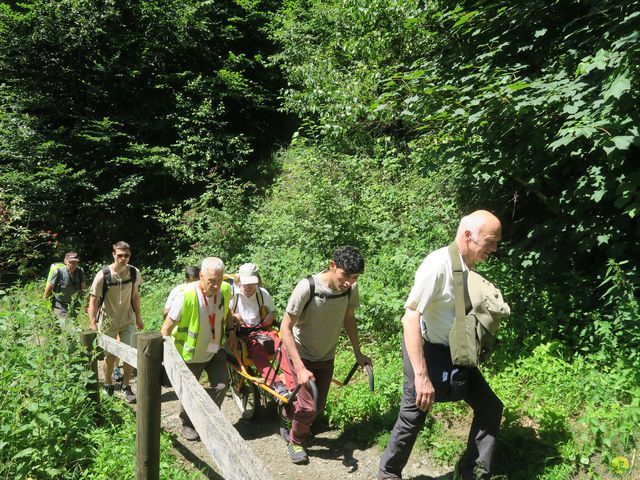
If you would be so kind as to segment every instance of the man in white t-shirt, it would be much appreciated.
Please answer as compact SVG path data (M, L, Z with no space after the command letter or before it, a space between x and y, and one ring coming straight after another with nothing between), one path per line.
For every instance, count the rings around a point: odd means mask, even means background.
M206 370L210 386L208 393L217 406L221 406L228 388L228 375L225 352L222 347L227 340L231 349L235 350L237 341L233 327L233 319L229 307L232 287L224 281L224 264L220 258L208 257L203 260L199 277L199 281L188 284L177 295L160 330L165 337L171 335L174 344L189 369L198 380ZM182 422L181 434L188 440L196 441L200 438L182 405L179 416Z
M185 283L178 285L171 290L166 300L163 312L163 319L165 319L173 303L179 292L183 290L187 284L197 281L199 278L200 268L197 266L189 266L185 271Z
M275 319L274 304L270 295L266 289L260 286L261 281L257 266L252 263L245 263L238 270L238 284L234 286L230 306L239 336L245 341L249 356L253 361L259 373L268 385L272 385L273 389L281 395L285 396L289 393L286 384L291 388L295 386L286 356L280 352L280 366L283 374L278 374L272 367L269 356L279 351L280 343L280 338L277 331L271 327Z
M452 262L448 252L448 246L429 253L417 270L413 287L405 304L405 313L402 319L404 336L402 345L404 373L403 394L399 414L380 462L378 479L400 479L418 434L424 425L427 413L434 401L439 402L464 400L472 409L474 414L465 451L456 468L454 478L464 480L484 480L490 478L492 467L492 459L504 405L486 382L478 368L452 367L449 343L449 334L455 321L455 297ZM495 251L501 238L501 223L491 212L479 210L461 219L455 240L462 262L464 274ZM454 375L467 386L461 393L454 395Z

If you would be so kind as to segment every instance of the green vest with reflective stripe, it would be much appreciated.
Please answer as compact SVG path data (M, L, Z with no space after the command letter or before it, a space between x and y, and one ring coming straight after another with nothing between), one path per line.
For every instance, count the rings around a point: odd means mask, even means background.
M200 325L198 298L196 289L199 282L184 285L184 296L181 316L181 320L173 330L172 335L174 339L174 344L184 361L187 362L191 360L195 351ZM231 294L231 288L228 283L223 282L220 288L222 295L222 338L225 338L226 318L229 309L229 305Z

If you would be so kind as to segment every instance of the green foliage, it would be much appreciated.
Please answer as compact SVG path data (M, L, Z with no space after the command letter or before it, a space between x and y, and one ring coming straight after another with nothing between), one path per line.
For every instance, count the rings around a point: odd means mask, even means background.
M358 370L354 375L347 386L341 387L331 387L326 409L330 424L342 431L345 436L362 444L370 445L376 436L391 429L395 421L401 396L401 389L398 382L397 370L401 370L401 358L396 354L385 354L385 348L374 348L370 343L366 348L372 350L374 367L375 391L370 393L367 373ZM351 346L344 342L338 350L335 367L334 377L342 381L355 362ZM397 348L393 345L389 350Z
M449 162L450 192L463 212L481 207L493 209L503 221L507 266L493 280L511 284L509 300L521 309L517 317L523 328L511 333L515 347L541 329L544 340L559 338L575 349L598 354L603 348L593 327L603 316L606 327L619 332L610 319L617 318L616 305L629 302L626 294L603 306L599 295L590 294L605 277L609 260L623 264L632 292L638 283L637 266L623 263L634 258L640 229L637 212L640 180L634 161L638 152L638 90L631 87L638 82L638 2L586 1L483 2L480 6L472 2L363 1L290 1L285 4L274 23L274 37L283 48L276 58L292 86L285 91L285 106L304 120L300 135L316 140L320 149L332 151L335 157L361 154L398 159L428 176ZM435 227L429 215L419 231L425 235Z
M81 251L84 258L96 258L112 241L128 238L140 254L155 254L158 243L154 237L162 234L155 214L169 211L186 198L196 197L214 180L239 175L251 176L289 127L282 114L277 112L280 81L276 70L264 60L274 47L265 39L264 24L275 3L268 0L258 2L170 0L155 2L96 2L92 0L33 0L0 4L0 131L0 190L9 197L19 196L24 215L13 216L16 228L33 232L53 230L61 242L56 252L72 249ZM21 260L32 268L38 258ZM17 247L29 247L29 242L23 239Z
M610 470L613 459L620 455L628 456L638 441L636 427L640 419L638 399L640 380L636 371L620 360L603 372L586 361L585 357L574 357L570 363L562 358L562 346L557 342L543 345L535 349L532 356L520 359L493 378L492 386L505 405L504 421L501 436L503 446L499 452L499 462L504 463L506 470L519 472L511 478L529 478L544 472L544 478L555 478L553 472L559 469L594 473Z
M247 219L253 236L247 250L247 256L257 263L262 270L267 288L271 290L279 306L284 307L295 282L313 272L325 268L334 249L340 245L351 244L359 247L365 258L365 274L361 276L362 306L359 315L361 328L380 339L397 333L405 295L420 257L414 252L426 253L432 248L443 243L455 227L453 213L456 204L447 193L448 180L446 171L434 171L431 177L425 179L418 169L395 158L382 159L366 156L337 155L299 144L280 156L281 174L274 183L265 202ZM435 225L427 233L421 227L426 224ZM402 179L397 175L402 170Z
M180 273L175 273L168 270L158 269L144 269L141 273L143 278L143 282L140 286L141 310L141 314L145 327L145 331L160 331L163 321L163 314L164 306L171 289L175 286L185 282L184 271L185 266Z
M136 445L135 441L136 429L135 414L117 398L110 397L105 399L108 406L103 425L92 429L86 436L92 447L92 467L79 478L90 480L106 480L135 478ZM170 434L162 431L160 443L160 478L168 480L199 480L204 476L199 472L186 470L173 455L172 439Z
M255 233L251 224L251 219L256 207L256 199L250 195L255 192L255 186L249 182L242 184L235 180L218 182L214 188L205 192L197 199L187 202L169 214L160 217L161 222L169 233L171 240L171 248L178 258L177 265L199 265L203 257L214 256L222 258L230 271L245 261L242 257L250 241Z
M57 327L44 301L40 300L41 290L40 285L33 284L20 290L0 291L0 478L23 479L33 478L44 479L126 479L135 477L135 415L117 399L104 399L98 411L87 396L86 384L90 381L90 373L86 366L86 360L74 333ZM172 447L168 434L164 434L161 441L161 479L189 479L202 478L198 472L186 472L171 453ZM95 420L99 417L106 422L97 428Z
M89 374L76 345L67 339L57 337L53 328L53 320L43 321L51 316L43 303L29 304L32 299L21 297L17 292L13 295L0 297L0 337L2 344L0 350L0 438L0 475L4 478L25 478L31 476L38 478L76 478L83 469L90 452L82 433L89 429L95 413L91 403L87 400L85 384L89 381Z
M3 275L8 276L8 281L13 280L15 275L21 275L30 271L36 263L42 260L45 252L49 251L51 246L54 242L57 234L42 230L35 230L29 225L28 218L29 214L25 206L25 199L20 196L10 197L0 188L0 237L2 241L0 245L0 281Z

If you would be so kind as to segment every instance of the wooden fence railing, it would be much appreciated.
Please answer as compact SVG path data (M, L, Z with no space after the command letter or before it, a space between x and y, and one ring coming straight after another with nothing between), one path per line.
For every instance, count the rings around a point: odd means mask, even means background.
M237 431L212 400L188 368L171 342L166 342L159 332L137 333L137 350L100 333L89 330L82 333L81 340L88 352L92 353L94 342L97 338L97 346L118 357L138 370L136 392L137 399L136 414L136 480L159 480L161 415L161 377L163 364L176 394L193 423L205 447L218 467L221 475L226 480L269 480L271 476L262 463L249 448ZM97 362L92 354L90 367L95 377L89 396L97 402L99 397Z

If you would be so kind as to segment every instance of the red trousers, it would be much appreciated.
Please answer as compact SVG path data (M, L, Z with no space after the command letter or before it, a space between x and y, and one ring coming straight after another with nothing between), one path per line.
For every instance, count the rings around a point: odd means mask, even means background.
M282 381L291 391L295 386L295 381L293 377L288 357L282 349L281 353L281 364L280 362L281 375L271 369L270 355L262 344L255 338L260 335L265 335L270 337L274 343L274 349L276 352L280 344L280 339L277 332L273 330L256 330L246 334L241 334L241 337L246 343L249 356L255 364L258 372L265 381L270 384L276 373L276 381Z
M315 419L324 409L330 385L333 377L334 363L334 359L315 362L304 359L302 360L306 368L313 373L318 392L317 409L314 409L314 404L312 395L310 389L303 387L299 390L293 405L287 405L286 411L287 415L292 421L292 427L290 433L291 442L295 444L302 444L310 432L311 425ZM297 376L295 376L295 371L292 367L294 378L297 385Z

